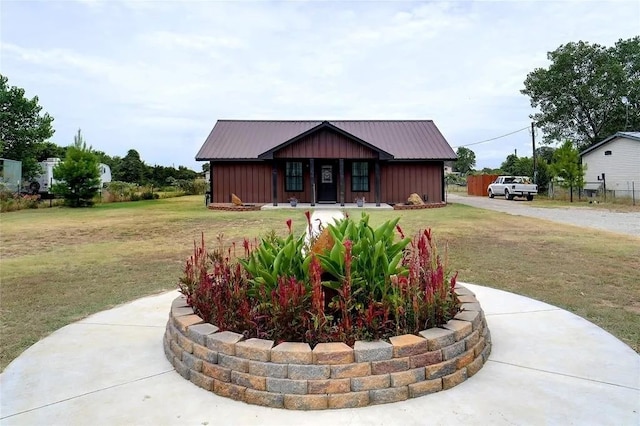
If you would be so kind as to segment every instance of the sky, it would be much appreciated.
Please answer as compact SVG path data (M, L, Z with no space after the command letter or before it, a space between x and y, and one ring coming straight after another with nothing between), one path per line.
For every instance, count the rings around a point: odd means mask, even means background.
M44 111L54 117L52 141L61 146L70 145L79 127L91 147L113 156L125 156L129 149L136 149L146 164L202 169L194 157L218 119L432 119L453 148L466 145L476 153L477 169L498 167L510 153L531 156L530 115L534 113L528 98L520 93L527 74L538 67L548 67L547 53L566 43L581 40L608 46L640 33L640 1L454 1L410 2L336 1L256 2L117 0L0 0L0 73L9 78L9 85L25 88L27 97L37 96ZM475 143L510 133L514 134L485 143Z

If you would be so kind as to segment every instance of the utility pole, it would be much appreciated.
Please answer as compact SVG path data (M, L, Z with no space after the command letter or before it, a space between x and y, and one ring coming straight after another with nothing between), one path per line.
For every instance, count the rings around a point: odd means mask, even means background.
M533 121L531 124L532 148L533 150L532 158L533 162L533 178L534 184L537 180L536 178L537 173L536 162L536 156L535 135L535 127L534 129L535 124Z

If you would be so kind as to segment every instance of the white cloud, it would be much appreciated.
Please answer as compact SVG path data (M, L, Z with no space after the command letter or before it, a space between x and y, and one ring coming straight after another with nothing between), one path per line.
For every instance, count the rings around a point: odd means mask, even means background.
M527 126L532 112L527 98L519 93L527 73L547 63L546 53L567 42L581 39L607 45L636 34L640 18L640 3L632 1L606 2L404 2L187 2L79 0L75 2L11 2L3 4L1 58L2 71L13 84L26 88L29 95L38 95L45 110L55 116L56 143L71 143L73 132L80 126L93 146L113 155L124 155L129 148L137 149L150 164L184 164L196 168L193 157L215 122L219 118L277 118L281 119L432 118L453 146L476 142ZM523 132L497 141L470 147L476 152L479 167L496 166L515 149L524 156L530 154L530 135ZM33 26L44 29L40 34L29 30Z

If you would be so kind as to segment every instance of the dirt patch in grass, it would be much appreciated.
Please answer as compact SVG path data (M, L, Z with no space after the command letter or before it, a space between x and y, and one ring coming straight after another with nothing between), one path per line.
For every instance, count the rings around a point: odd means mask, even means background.
M214 245L221 232L228 248L235 242L240 253L243 237L256 238L274 228L281 236L286 233L285 219L293 218L295 232L303 232L306 225L303 210L276 210L240 213L208 210L203 206L201 197L180 197L153 201L102 205L92 209L74 210L61 208L29 210L3 214L0 226L0 368L4 368L27 347L58 328L94 313L136 298L174 288L193 245L203 232L208 245ZM440 209L409 211L370 211L372 224L378 224L392 217L401 216L401 225L407 235L421 228L431 227L442 246L448 244L451 270L458 270L462 280L518 293L567 309L598 324L640 352L640 283L636 275L640 267L640 240L592 230L583 230L544 221L482 210L462 205L455 205Z

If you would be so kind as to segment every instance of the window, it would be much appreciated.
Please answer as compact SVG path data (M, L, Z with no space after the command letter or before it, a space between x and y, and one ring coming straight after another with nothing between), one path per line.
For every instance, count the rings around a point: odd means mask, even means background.
M369 192L369 162L352 162L351 188L352 192Z
M302 162L286 162L285 190L287 192L303 192L303 173Z
M612 151L608 150L604 152L605 157L606 156L608 156L612 155Z

